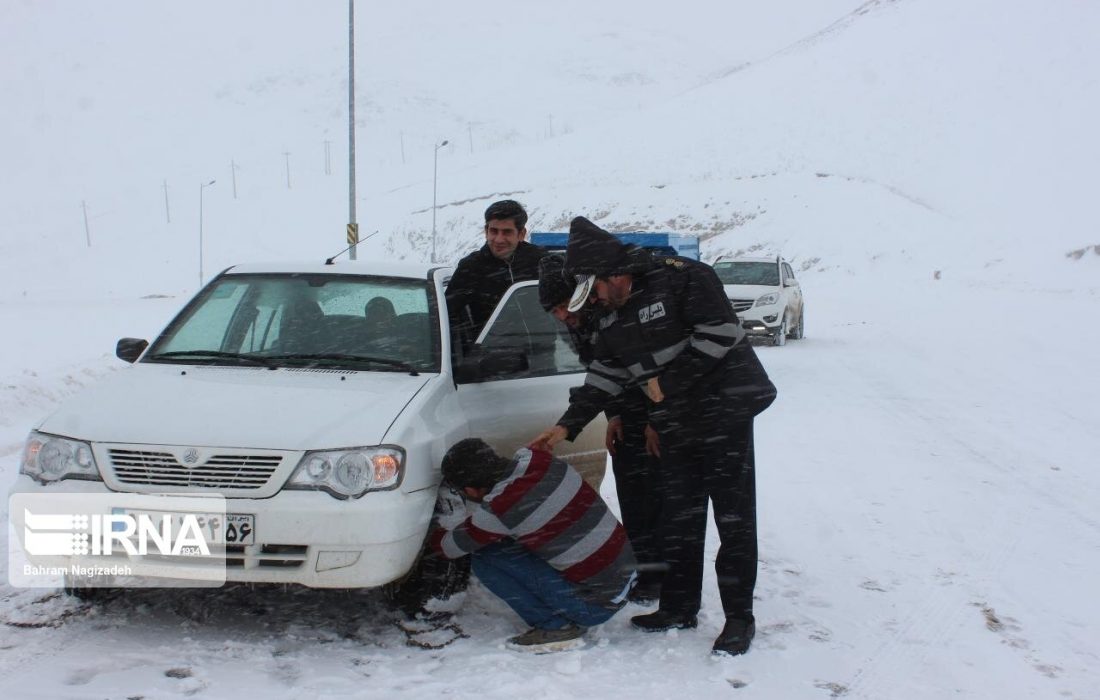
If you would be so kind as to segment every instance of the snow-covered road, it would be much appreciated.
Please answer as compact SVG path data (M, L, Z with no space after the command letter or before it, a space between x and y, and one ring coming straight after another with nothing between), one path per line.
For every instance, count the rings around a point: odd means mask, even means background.
M1091 365L1100 330L1081 328L1072 344L1061 334L1041 334L1027 324L1053 302L1080 318L1096 313L1095 292L981 287L932 280L904 295L924 302L901 313L855 284L824 278L809 283L806 340L757 350L780 390L780 399L757 423L761 572L758 590L758 638L749 656L716 661L707 652L722 620L712 573L708 572L700 628L647 636L628 627L633 605L591 635L586 650L536 658L507 651L502 642L520 628L519 620L475 582L457 618L457 629L409 635L378 594L235 587L218 591L131 591L98 607L86 607L46 590L0 589L0 687L12 698L333 697L630 697L908 698L913 697L1090 697L1098 683L1100 609L1091 590L1100 576L1100 521L1093 508L1100 491L1094 456L1100 449L1100 415L1095 409L1100 381ZM153 332L176 302L150 301L99 307L94 331L61 344L55 331L66 310L60 305L18 319L41 348L3 366L0 479L13 478L20 436L59 399L122 363L87 351L125 333ZM961 300L984 311L975 318L958 313ZM410 640L447 645L437 650L408 644Z

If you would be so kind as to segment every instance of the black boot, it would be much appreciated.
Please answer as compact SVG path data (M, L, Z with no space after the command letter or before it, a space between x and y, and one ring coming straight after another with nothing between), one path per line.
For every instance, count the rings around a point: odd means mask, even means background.
M728 618L722 631L715 641L711 653L718 655L741 655L748 651L755 634L755 628L754 619L750 617L749 619Z
M647 632L659 632L671 629L691 629L697 627L697 619L695 615L686 615L670 613L660 609L652 613L635 616L630 620L633 626Z

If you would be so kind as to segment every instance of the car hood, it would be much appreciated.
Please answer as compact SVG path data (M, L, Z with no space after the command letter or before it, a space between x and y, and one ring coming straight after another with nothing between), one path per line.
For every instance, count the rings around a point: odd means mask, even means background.
M403 372L359 372L307 369L281 369L141 364L123 370L65 402L61 408L42 423L38 430L83 440L99 442L303 450L382 444L387 430L411 399L435 374L413 376Z
M728 299L756 299L766 294L777 292L780 290L780 286L756 285L722 285Z

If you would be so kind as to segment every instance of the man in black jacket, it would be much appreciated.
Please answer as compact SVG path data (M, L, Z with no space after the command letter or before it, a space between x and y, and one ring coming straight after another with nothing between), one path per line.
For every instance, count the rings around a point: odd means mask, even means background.
M536 437L532 444L543 449L565 438L573 439L610 399L637 385L644 389L649 399L649 419L660 435L663 479L661 519L658 530L660 548L668 567L662 585L659 610L632 618L633 625L647 631L696 627L701 598L707 503L712 502L721 543L714 567L727 623L713 645L714 653L741 654L748 650L755 631L753 599L757 567L753 419L775 399L775 389L748 342L712 268L696 261L674 256L652 259L642 251L633 251L581 216L572 221L566 257L566 273L576 275L579 282L571 307L578 308L593 294L609 312L597 322L596 348L584 385L571 393L569 408L556 425Z
M640 389L633 388L604 406L608 421L605 444L612 458L612 465L622 521L639 563L639 580L629 596L632 601L640 603L652 602L659 594L663 568L657 549L656 529L660 511L659 470L659 442L656 432L649 426L645 396ZM588 303L574 311L567 309L576 288L575 278L564 274L564 255L548 254L539 263L539 300L544 309L566 326L570 342L585 368L593 361L595 321L600 312Z
M526 242L528 216L522 205L512 199L494 202L485 212L485 246L466 256L458 264L445 292L451 326L461 340L464 350L474 342L507 289L515 282L538 279L538 262L548 251Z

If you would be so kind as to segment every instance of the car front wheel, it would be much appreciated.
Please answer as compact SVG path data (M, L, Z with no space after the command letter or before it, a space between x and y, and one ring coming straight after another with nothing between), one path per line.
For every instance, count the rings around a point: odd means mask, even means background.
M426 539L418 559L408 574L401 580L387 585L386 590L391 600L409 617L428 616L438 613L454 612L468 586L471 572L471 560L469 556L451 560L434 551ZM465 506L461 493L445 487L440 489L428 536L441 523L456 520L461 521L465 513Z
M387 595L408 617L427 616L444 612L454 612L469 584L470 572L470 556L450 561L427 547L410 573L402 580L387 587Z
M76 579L66 574L62 591L65 595L87 603L97 603L105 601L117 595L120 589L109 587L104 579L91 582L84 579ZM97 585L88 585L93 583Z
M782 346L786 343L788 332L788 322L785 314L783 320L779 327L775 332L773 336L773 344L776 346Z

